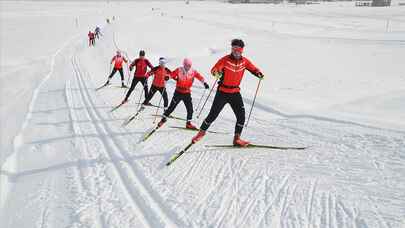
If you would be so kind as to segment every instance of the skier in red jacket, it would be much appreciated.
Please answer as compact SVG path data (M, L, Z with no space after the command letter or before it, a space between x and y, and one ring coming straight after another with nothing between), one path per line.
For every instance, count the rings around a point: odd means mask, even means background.
M89 42L89 46L94 46L95 44L95 34L91 31L90 30L88 34Z
M239 86L243 77L245 69L261 79L264 77L260 70L246 58L242 56L244 46L244 42L238 38L231 41L232 49L232 53L223 57L214 65L211 71L212 75L219 79L217 91L209 113L205 120L203 122L197 135L193 137L192 142L194 143L202 139L206 131L215 120L226 104L229 103L236 117L237 121L235 127L235 133L233 142L234 146L246 147L251 143L240 138L245 122L245 111L242 97L240 93L240 88Z
M143 103L145 105L151 105L150 102L157 90L160 92L163 98L164 102L164 108L166 109L168 105L168 98L167 93L165 88L166 84L166 81L169 80L171 72L165 65L166 65L166 59L160 56L159 61L159 66L152 68L152 70L147 73L147 78L154 74L154 78L150 89L146 98Z
M147 75L146 75L148 66L152 70L153 66L149 61L149 60L145 58L145 52L146 51L142 50L139 53L139 58L135 59L130 65L129 67L131 72L133 68L135 65L135 68L134 77L132 81L131 86L126 95L124 101L123 99L122 103L126 103L127 102L129 97L135 88L138 82L141 82L143 86L145 99L147 98L148 92Z
M119 71L121 78L122 87L126 89L126 85L124 83L123 63L127 63L128 62L126 58L122 56L120 51L117 51L115 56L112 58L111 63L111 65L114 61L114 67L111 73L108 78L107 82L104 84L106 85L110 84L110 80L114 75L117 71Z
M193 108L191 94L191 88L193 84L195 78L202 82L205 86L205 90L209 88L208 84L204 81L204 77L200 73L195 70L191 68L193 62L187 58L183 62L183 66L178 68L171 73L171 78L177 81L176 84L176 88L171 102L169 108L164 112L162 120L158 124L159 128L167 121L167 117L173 112L178 104L182 101L185 105L187 112L187 117L186 128L191 129L198 129L191 123L193 112Z

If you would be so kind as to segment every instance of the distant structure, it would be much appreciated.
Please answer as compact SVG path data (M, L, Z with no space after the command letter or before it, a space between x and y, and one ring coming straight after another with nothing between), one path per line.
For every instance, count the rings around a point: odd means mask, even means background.
M366 6L381 7L390 6L391 4L391 0L356 0L355 5L356 6L363 7L361 6Z
M283 0L228 0L229 3L279 3L283 2Z
M391 4L391 0L356 0L355 3L356 6L370 6L379 7L390 6ZM227 2L232 3L271 3L275 4L282 3L284 0L227 0ZM286 1L290 3L294 3L298 5L301 4L318 4L323 1L340 1L338 0L286 0ZM403 5L400 2L399 5Z
M372 2L372 0L358 0L355 2L355 6L362 7L367 6L365 7L371 6Z
M372 2L372 6L380 6L378 7L385 6L390 6L391 4L391 0L373 0Z

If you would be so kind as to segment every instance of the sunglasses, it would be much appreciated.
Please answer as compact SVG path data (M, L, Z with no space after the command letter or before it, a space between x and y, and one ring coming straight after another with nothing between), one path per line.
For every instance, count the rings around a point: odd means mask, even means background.
M234 51L239 53L243 53L243 48L238 46L232 46L232 51Z

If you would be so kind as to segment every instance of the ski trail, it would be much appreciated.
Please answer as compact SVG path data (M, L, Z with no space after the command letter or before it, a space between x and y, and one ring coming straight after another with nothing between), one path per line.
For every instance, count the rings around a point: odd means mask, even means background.
M159 224L161 226L166 225L170 227L175 227L182 222L171 213L168 209L163 207L162 203L157 200L151 191L151 188L146 186L145 178L140 176L139 172L135 168L135 164L132 162L130 157L125 153L125 149L120 146L113 138L107 137L103 137L102 140L107 152L112 159L118 158L120 155L124 158L128 164L124 163L119 164L114 164L121 180L128 193L133 202L134 207L139 209L139 211L143 213L146 222L147 220L150 225L155 226ZM73 59L77 72L76 77L79 83L80 91L81 94L93 121L99 123L95 125L98 131L102 135L108 135L112 133L107 124L103 122L103 118L96 108L89 93L88 89L86 89L85 83L79 66L75 55ZM132 181L136 183L131 184Z
M81 97L87 110L88 115L89 115L94 126L101 136L101 140L108 154L109 158L113 161L112 163L119 178L126 193L128 199L131 199L131 203L132 207L136 212L144 226L147 227L153 227L152 222L150 217L149 219L147 213L142 210L139 206L140 200L136 194L130 186L130 182L128 177L124 175L125 171L124 168L115 162L120 158L108 151L113 150L109 144L111 139L105 137L106 133L97 122L98 122L95 116L94 111L90 108L90 104L85 96L80 78L80 70L77 64L76 56L74 54L72 57L72 64L74 68L75 78L76 78Z
M262 214L262 215L257 224L257 226L258 228L261 224L266 222L265 219L266 216L269 211L276 202L279 197L281 197L281 192L284 190L287 183L290 177L290 173L289 175L287 175L283 178L282 182L279 186L277 191L272 200L267 206ZM262 225L265 226L265 224Z
M32 98L28 106L28 110L25 116L24 121L19 131L13 140L13 144L14 150L6 159L12 155L12 154L17 152L23 142L23 137L22 135L24 131L27 127L32 117L33 112L36 101L39 93L44 84L49 80L53 73L55 69L55 64L56 58L73 40L77 39L80 35L81 34L77 34L65 42L51 57L50 70L48 74L42 79L38 86L34 89Z
M316 187L318 180L314 180L316 181L312 182L310 188L309 193L309 197L307 207L308 214L307 219L307 228L309 228L311 223L312 215L314 200L314 196L316 189Z
M73 104L76 102L73 102L73 98L71 93L72 89L70 85L70 81L67 81L65 87L65 95L69 111L69 115L71 122L71 127L72 127L75 140L74 141L74 146L78 146L77 151L83 151L84 159L84 163L86 167L90 163L86 160L91 159L91 157L88 148L88 146L82 135L83 133L81 129L77 123L78 119ZM87 209L87 207L91 206L91 202L85 202L88 201L88 196L98 191L94 189L95 184L92 178L86 178L86 174L84 170L78 166L78 172L73 172L78 176L80 189L79 194L84 194L83 198L84 202L79 201L81 206L83 204L88 205L81 208L78 212L82 212ZM97 227L107 227L101 221L101 217L97 215L95 222ZM90 179L88 184L86 184L86 179ZM80 162L80 159L76 159L75 158L76 162ZM74 156L71 152L72 156Z

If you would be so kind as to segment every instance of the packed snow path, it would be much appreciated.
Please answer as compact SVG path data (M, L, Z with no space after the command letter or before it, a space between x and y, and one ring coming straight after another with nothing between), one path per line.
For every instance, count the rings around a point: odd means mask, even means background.
M281 80L287 84L273 89L273 83L277 84L277 68L272 72L272 62L265 66L267 52L256 47L268 37L276 44L300 43L322 45L332 50L348 46L355 49L365 56L370 45L403 58L404 27L401 33L380 36L379 27L349 29L337 27L344 26L346 12L335 6L336 30L346 32L325 44L322 37L308 38L307 34L283 35L265 29L259 31L245 21L233 26L231 22L235 18L233 6L217 3L202 3L185 14L180 3L161 4L159 9L149 12L154 3L139 3L136 7L144 10L138 18L124 17L103 28L104 35L94 48L88 48L86 40L75 35L61 43L50 58L49 71L36 86L24 120L14 140L14 151L7 153L7 161L1 166L2 191L0 227L246 227L401 227L404 223L405 205L405 131L403 122L398 122L398 127L383 118L359 122L348 96L337 98L324 92L336 86L346 88L346 92L356 97L355 104L373 105L370 97L385 94L381 99L394 105L404 101L403 83L392 68L382 86L392 85L389 90L364 95L367 91L353 91L352 86L345 82L334 84L335 78L326 77L320 80L314 72L304 73L309 79L291 75L286 68ZM234 120L231 110L226 108L211 129L230 134L208 134L204 140L169 167L164 166L172 154L186 144L195 133L172 128L169 126L184 126L184 121L170 119L164 127L144 143L139 143L144 134L153 127L155 108L148 107L137 119L125 128L120 125L136 110L140 87L139 85L128 104L111 114L110 109L122 100L124 90L113 86L95 91L105 80L109 69L106 65L117 46L133 58L141 46L149 48L148 56L154 63L161 53L167 53L173 69L187 53L193 58L196 66L207 78L209 68L216 59L226 52L231 32L217 38L210 38L209 33L221 34L224 28L241 30L238 34L256 43L248 53L256 58L268 75L249 127L244 133L245 137L258 144L309 146L307 150L217 149L203 147L210 144L226 144L231 142ZM315 8L302 9L295 24L306 27L312 18L334 10ZM177 30L196 28L204 32L195 40L206 44L190 45L175 34ZM250 108L251 100L257 81L246 74L244 92L246 107ZM312 106L318 101L322 104L328 103L321 96L326 96L334 105L311 110L302 109L297 101L305 97L305 106ZM194 104L204 92L198 81L193 91ZM127 29L136 26L153 25L141 34ZM219 5L227 19L218 24L217 12ZM186 111L180 104L174 115L183 117ZM164 41L157 36L161 32L175 36ZM127 9L124 3L112 5L110 10ZM267 15L250 14L249 20L260 20ZM363 30L376 36L362 41ZM371 14L364 14L365 20L379 20ZM310 96L321 87L327 87L318 93L319 99ZM361 75L352 79L353 83L364 82ZM175 84L169 82L168 88L170 98ZM397 109L387 110L384 116L388 118ZM260 13L260 8L250 6L248 10ZM291 9L274 7L274 13ZM278 56L292 54L287 50L278 52ZM392 60L381 67L395 66ZM158 103L159 97L157 93L151 103ZM319 25L318 28L332 29L327 25ZM359 83L358 88L373 86ZM116 74L112 83L120 83ZM183 21L179 23L179 15L185 15ZM191 51L182 50L183 46L189 47ZM287 20L278 15L280 22ZM309 22L296 22L301 18ZM275 45L269 49L279 51ZM398 15L398 21L405 19Z

